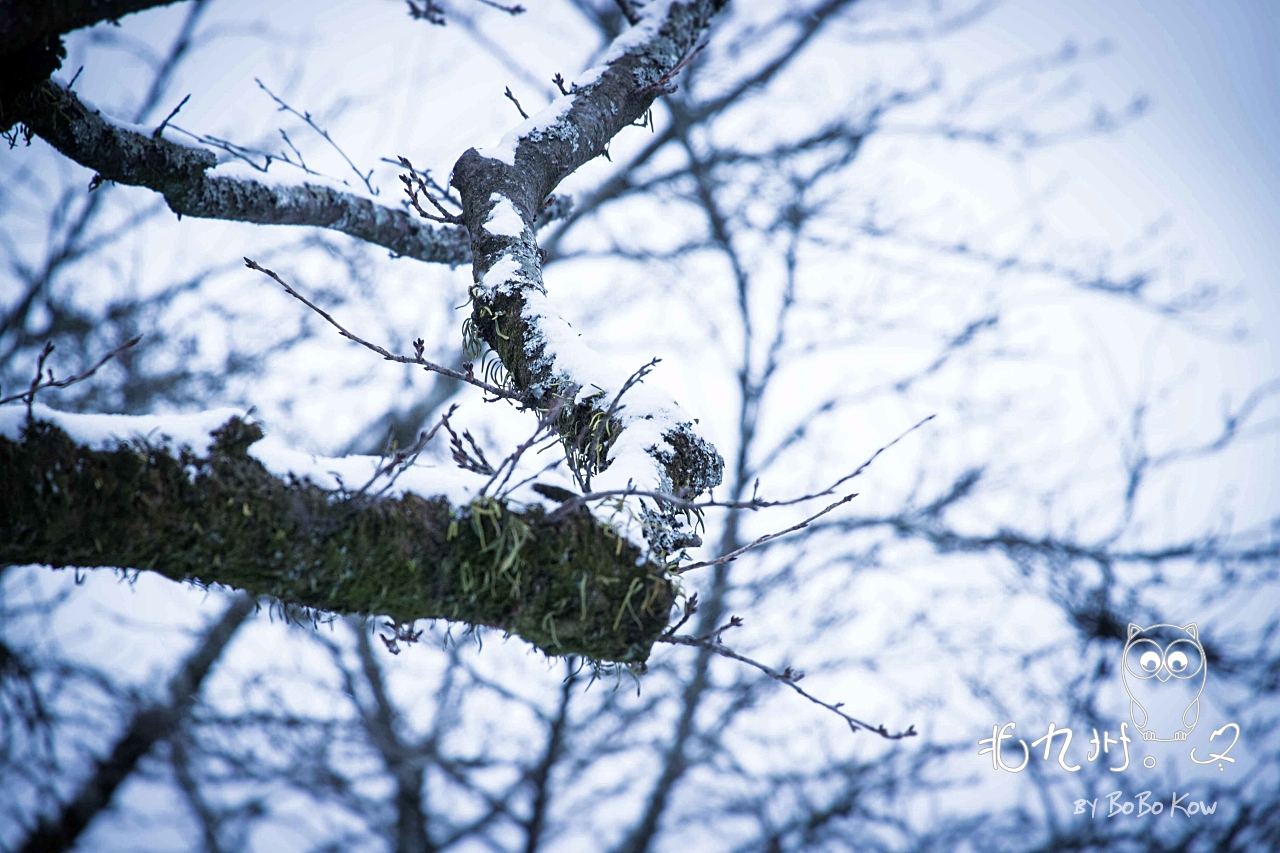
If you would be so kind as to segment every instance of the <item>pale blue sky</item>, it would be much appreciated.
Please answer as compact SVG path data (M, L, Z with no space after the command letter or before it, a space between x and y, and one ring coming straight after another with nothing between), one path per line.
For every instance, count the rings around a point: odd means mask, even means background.
M1117 52L1109 62L1129 84L1150 95L1153 109L1142 121L1125 131L1124 146L1117 146L1114 178L1166 202L1170 213L1186 226L1198 255L1215 271L1244 285L1258 302L1260 324L1268 325L1270 374L1276 372L1280 322L1280 285L1275 272L1280 263L1280 242L1274 237L1280 204L1280 115L1280 65L1275 46L1280 43L1280 3L1270 0L1076 0L1067 2L1016 0L995 11L989 24L1038 44L1050 44L1072 35L1084 42L1103 37L1113 40Z

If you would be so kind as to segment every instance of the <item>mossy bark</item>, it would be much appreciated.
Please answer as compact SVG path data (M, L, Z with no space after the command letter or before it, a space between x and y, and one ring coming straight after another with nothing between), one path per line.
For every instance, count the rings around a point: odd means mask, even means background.
M520 512L500 500L484 499L456 509L443 497L349 498L305 482L272 476L247 450L262 434L258 426L234 419L218 430L207 457L138 443L97 451L77 444L54 424L30 422L19 441L0 436L0 564L42 563L54 566L117 567L154 571L172 579L223 585L326 612L385 615L399 623L435 618L503 629L553 656L576 654L598 661L643 662L668 622L675 591L659 567L642 561L638 550L584 510L553 519L537 505Z

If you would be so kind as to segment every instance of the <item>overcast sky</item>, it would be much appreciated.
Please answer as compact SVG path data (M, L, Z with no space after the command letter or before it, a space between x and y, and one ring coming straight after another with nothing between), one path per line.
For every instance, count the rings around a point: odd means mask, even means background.
M1280 261L1280 243L1275 236L1280 204L1280 125L1280 64L1275 47L1280 41L1280 4L1261 0L1075 0L1066 2L1015 1L1005 4L969 35L994 41L1008 35L1010 49L1053 44L1072 34L1084 41L1109 37L1118 49L1110 65L1152 98L1152 112L1123 133L1123 142L1106 154L1115 159L1107 173L1118 196L1145 197L1150 204L1161 204L1181 222L1195 241L1195 248L1213 270L1248 287L1270 327L1264 335L1270 343L1269 373L1274 375L1280 323L1280 293L1275 272Z

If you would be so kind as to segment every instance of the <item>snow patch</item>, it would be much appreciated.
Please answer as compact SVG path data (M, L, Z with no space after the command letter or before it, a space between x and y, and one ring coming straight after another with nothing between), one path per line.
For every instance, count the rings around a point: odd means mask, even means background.
M615 413L624 430L610 448L608 469L593 478L592 490L627 489L670 491L666 470L650 451L661 449L675 452L663 436L692 421L667 394L642 382L628 389ZM624 385L641 365L623 361L592 349L554 307L552 299L539 291L525 291L524 318L537 330L540 340L530 342L535 346L540 342L543 347L542 358L552 360L556 373L581 386L579 399L597 394L596 408L607 411Z
M113 117L81 95L75 95L84 106L107 124L121 131L133 133L151 140L158 124L145 125ZM170 133L175 130L172 126L166 125L159 137L172 144L195 151L218 155L217 151L207 147L194 140L174 138Z
M490 196L490 202L493 206L486 221L484 228L487 232L495 236L499 236L516 238L521 236L524 230L524 223L514 205L509 199L496 192Z
M243 410L232 408L220 408L187 415L130 415L75 413L59 411L38 403L31 408L35 420L53 422L78 443L97 450L112 449L120 443L141 440L154 444L169 444L175 447L186 446L199 455L206 455L213 440L210 433L234 417L249 419ZM26 405L0 406L0 434L18 441L27 420Z
M288 447L281 439L269 435L249 447L249 455L261 462L269 472L278 477L306 478L326 490L357 490L368 484L385 459L373 456L322 457ZM453 466L443 467L422 463L411 466L402 472L385 492L381 491L390 478L380 478L370 486L369 492L390 497L398 497L411 492L424 497L445 496L456 506L464 505L477 495L488 479Z
M653 0L645 6L637 23L620 33L600 61L600 65L607 65L621 58L631 51L643 46L655 37L669 16L671 8L678 0Z
M545 108L524 121L503 136L495 146L477 149L478 153L487 158L501 161L514 167L516 150L521 140L527 137L536 141L550 133L568 133L576 136L576 128L553 130L558 121L564 116L573 105L575 96L572 94L556 98Z
M622 32L611 44L597 64L581 73L573 82L574 89L582 89L595 84L608 69L611 64L634 50L642 47L655 37L669 16L671 7L677 0L653 0L642 11L640 21Z
M510 256L504 256L491 267L484 275L480 284L491 291L497 290L509 281L516 279L516 275L521 269L520 263Z
M221 408L188 415L122 415L69 413L36 403L31 410L36 420L54 423L78 443L96 450L112 450L122 442L141 440L153 445L166 444L173 448L186 447L201 457L207 455L214 438L209 434L234 417L249 419L241 409ZM375 456L322 457L290 448L280 438L269 435L249 447L248 453L276 477L308 478L320 488L357 490L367 484L385 460ZM456 508L472 501L490 478L455 467L418 463L403 471L383 494L395 498L411 492L424 497L445 496ZM508 482L515 484L532 477L531 481L506 495L518 504L541 504L547 501L530 488L535 481L577 491L568 475L555 470L538 473L546 464L545 457L527 453ZM28 417L25 405L0 406L0 435L19 441ZM368 491L379 494L389 478L376 480Z

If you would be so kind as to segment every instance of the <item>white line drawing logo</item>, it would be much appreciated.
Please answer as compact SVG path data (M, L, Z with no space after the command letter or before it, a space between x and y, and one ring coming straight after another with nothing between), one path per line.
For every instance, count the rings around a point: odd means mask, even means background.
M1133 623L1128 624L1128 637L1123 653L1121 672L1123 684L1130 699L1130 717L1145 741L1185 741L1198 722L1200 697L1207 679L1207 662L1195 622L1182 626L1162 623L1145 628Z

